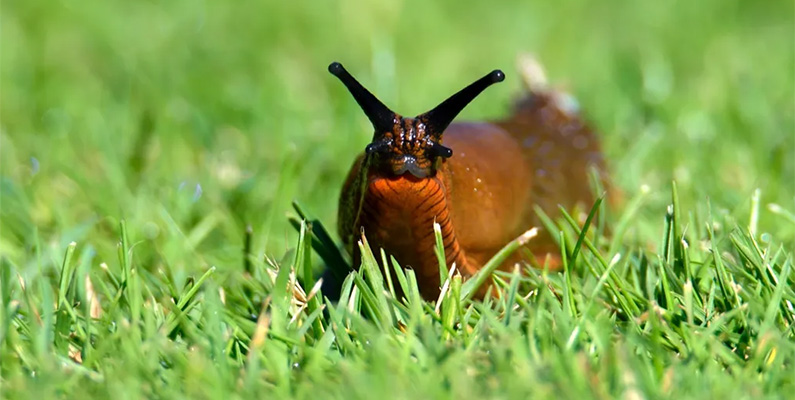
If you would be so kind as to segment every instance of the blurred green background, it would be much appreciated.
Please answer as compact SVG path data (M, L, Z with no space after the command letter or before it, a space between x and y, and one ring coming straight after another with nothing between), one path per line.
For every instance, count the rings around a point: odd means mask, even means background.
M0 251L22 269L34 266L33 243L40 239L50 249L42 256L56 265L67 242L78 241L86 256L102 261L116 258L117 220L127 218L139 263L153 267L166 263L179 275L212 264L223 270L240 266L245 225L254 227L254 250L279 258L294 242L295 234L286 220L295 199L335 229L337 200L344 175L371 135L369 123L340 83L325 70L336 59L394 110L406 114L421 113L492 68L503 68L508 80L488 90L467 108L459 119L499 118L522 88L515 72L516 55L526 51L537 55L554 84L574 94L601 137L615 183L630 197L645 183L652 192L629 236L640 245L658 239L665 207L670 201L670 181L676 180L686 209L710 200L714 211L747 218L751 193L760 187L762 206L773 202L791 211L795 207L794 2L721 0L685 1L514 1L492 2L360 1L291 2L277 1L3 1L0 30L0 148L2 223ZM759 228L792 243L795 229L763 206Z

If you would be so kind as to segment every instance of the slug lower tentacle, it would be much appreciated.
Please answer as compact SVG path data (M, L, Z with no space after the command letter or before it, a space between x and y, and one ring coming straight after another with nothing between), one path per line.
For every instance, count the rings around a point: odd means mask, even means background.
M448 268L453 263L465 278L474 274L504 245L531 227L541 227L533 206L537 205L550 215L556 214L558 203L569 209L576 206L589 207L593 201L588 176L588 168L604 169L599 143L593 133L559 93L534 85L517 103L511 116L502 121L475 123L451 123L459 112L487 87L504 79L505 75L499 70L493 71L452 96L430 111L413 118L403 117L393 112L362 86L338 63L332 63L328 69L345 84L374 126L373 141L355 161L342 190L339 207L339 232L347 249L353 255L355 267L360 263L356 242L363 230L375 252L382 248L404 267L414 269L422 296L426 299L435 299L440 293L439 267L435 253L434 222L440 223ZM546 260L553 269L559 265L559 252L550 234L542 232L541 236L527 244L528 252L518 252L502 267L509 268L518 261L529 261L526 254L531 254L542 264Z

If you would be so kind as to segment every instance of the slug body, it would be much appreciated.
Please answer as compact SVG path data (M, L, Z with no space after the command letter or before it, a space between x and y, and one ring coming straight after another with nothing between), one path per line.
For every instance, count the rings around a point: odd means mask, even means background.
M517 102L512 116L503 121L471 123L451 123L454 117L486 87L505 78L501 71L494 71L451 97L431 111L413 118L405 118L391 111L360 85L339 64L335 63L328 68L348 87L375 127L374 140L355 161L343 187L339 207L339 232L357 267L360 263L357 242L363 230L374 252L382 248L403 266L415 270L422 297L434 300L440 293L439 265L435 252L434 221L440 224L448 269L454 262L457 270L466 278L474 274L501 248L530 228L542 226L532 206L538 205L549 215L556 215L558 203L569 209L575 206L590 207L594 200L588 182L588 169L590 165L602 170L603 163L599 146L592 133L575 113L567 111L557 93L535 90ZM520 250L501 267L509 268L519 260L547 263L554 269L559 266L559 250L550 236L542 231L541 236L527 244L527 251Z

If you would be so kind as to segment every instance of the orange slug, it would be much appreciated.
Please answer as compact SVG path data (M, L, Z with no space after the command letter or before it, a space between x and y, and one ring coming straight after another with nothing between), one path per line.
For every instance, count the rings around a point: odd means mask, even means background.
M450 97L431 110L412 118L402 116L390 110L346 71L340 63L334 62L327 69L345 85L374 127L373 140L355 161L344 184L339 202L338 231L357 268L361 260L356 243L363 231L375 253L382 248L404 267L415 270L421 295L428 300L436 299L440 292L438 259L435 254L434 221L440 224L448 269L453 263L465 279L475 273L506 244L532 227L542 227L533 207L537 205L550 216L557 215L559 204L569 209L577 206L589 208L595 202L587 179L590 166L603 170L604 165L599 143L591 130L558 92L532 87L515 105L510 118L492 122L452 122L462 109L489 86L506 79L502 71L494 70ZM560 253L551 235L542 231L539 236L525 245L529 251L519 251L500 268L507 269L516 263L535 256L537 265L547 263L554 269L560 266Z

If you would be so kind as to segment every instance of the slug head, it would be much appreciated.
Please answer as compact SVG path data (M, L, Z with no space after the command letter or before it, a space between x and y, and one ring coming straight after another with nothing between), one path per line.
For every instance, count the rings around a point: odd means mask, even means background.
M505 76L500 70L495 70L453 95L433 109L413 118L407 118L393 112L349 74L340 63L334 62L327 67L331 73L339 78L348 89L371 122L374 128L373 141L366 147L365 152L370 160L371 166L385 172L398 176L408 172L418 178L422 178L433 175L436 170L437 161L452 156L453 151L442 144L442 136L444 131L462 109L490 85L504 80Z

